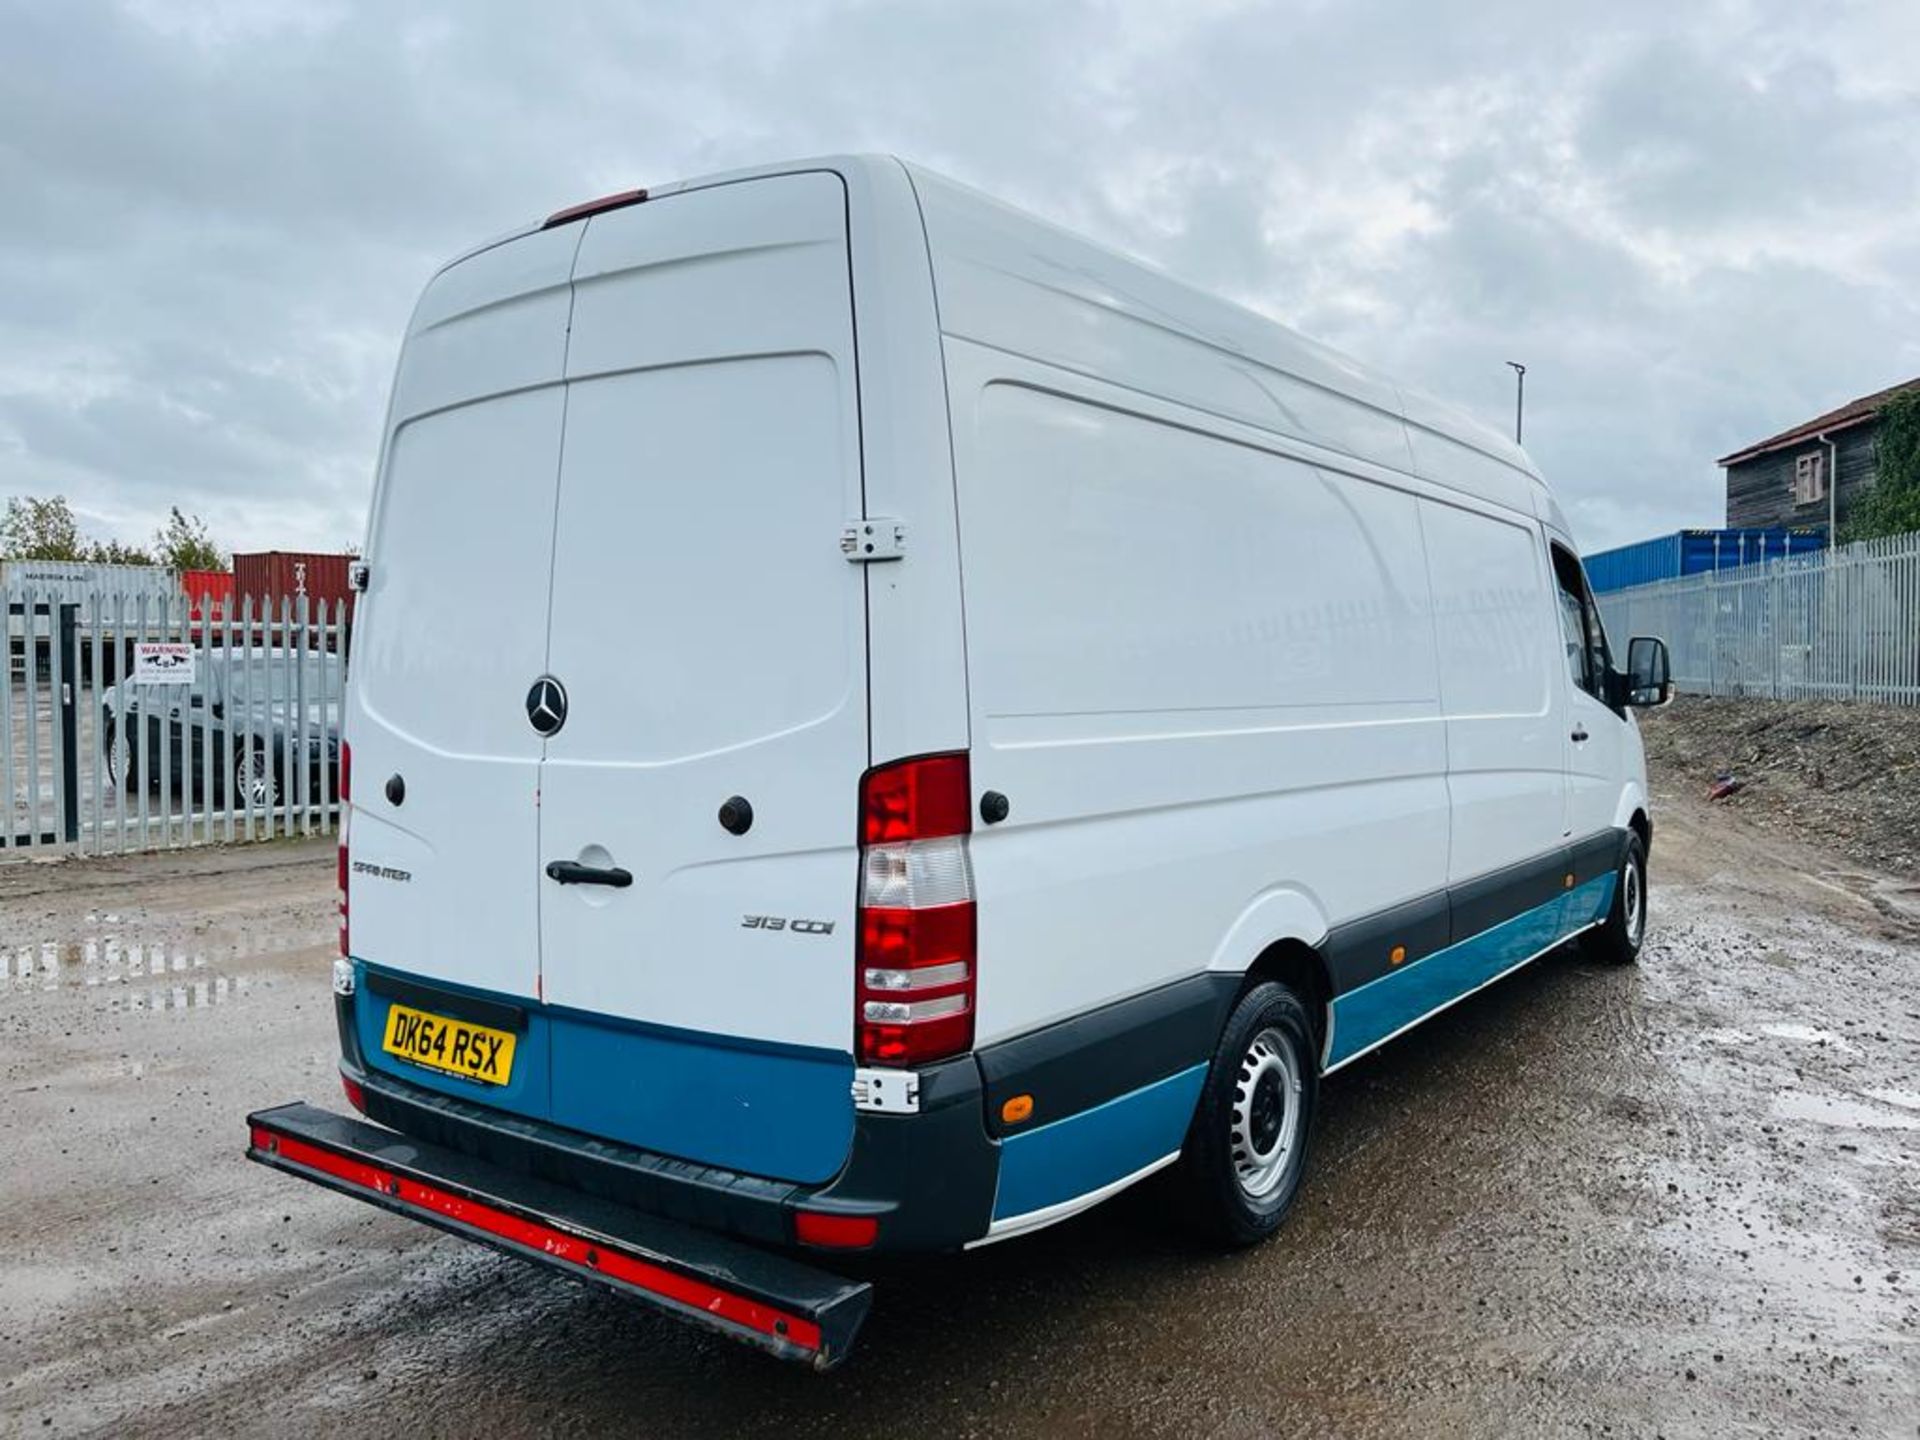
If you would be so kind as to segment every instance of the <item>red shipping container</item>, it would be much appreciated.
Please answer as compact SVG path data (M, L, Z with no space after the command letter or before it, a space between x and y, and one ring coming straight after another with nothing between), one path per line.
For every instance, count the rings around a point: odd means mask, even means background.
M215 614L224 613L222 607L231 604L235 589L234 576L228 571L188 570L181 573L181 589L189 600L191 620L204 620Z
M314 553L270 551L233 555L234 593L239 604L251 599L255 615L262 615L262 606L268 607L264 618L279 619L282 599L287 600L289 613L294 613L301 595L307 596L311 615L317 619L318 605L325 600L330 621L336 605L345 602L350 617L355 597L348 578L352 557L341 553Z

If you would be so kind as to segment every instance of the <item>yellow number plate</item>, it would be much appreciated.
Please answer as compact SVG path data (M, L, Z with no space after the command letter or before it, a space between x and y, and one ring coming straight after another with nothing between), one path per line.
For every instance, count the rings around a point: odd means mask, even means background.
M390 1011L382 1048L388 1053L426 1067L489 1084L506 1085L510 1078L516 1038L513 1034L393 1004Z

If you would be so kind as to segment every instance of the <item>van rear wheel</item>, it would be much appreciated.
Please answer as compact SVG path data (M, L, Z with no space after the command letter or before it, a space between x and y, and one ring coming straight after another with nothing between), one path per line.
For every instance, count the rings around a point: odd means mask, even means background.
M1281 1226L1297 1194L1304 1175L1317 1100L1318 1067L1310 1020L1298 996L1278 983L1262 982L1247 992L1234 1007L1212 1060L1177 1168L1189 1224L1208 1239L1229 1246L1246 1246L1264 1240Z

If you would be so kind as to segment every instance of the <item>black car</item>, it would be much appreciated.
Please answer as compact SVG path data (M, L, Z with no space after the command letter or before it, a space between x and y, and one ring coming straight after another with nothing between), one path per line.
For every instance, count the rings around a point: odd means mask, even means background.
M292 790L302 765L308 776L303 798L317 804L339 799L338 732L345 669L338 654L260 648L201 651L193 680L175 684L124 680L103 692L100 739L110 777L134 794L143 782L154 790L165 773L174 791L221 805L273 808Z

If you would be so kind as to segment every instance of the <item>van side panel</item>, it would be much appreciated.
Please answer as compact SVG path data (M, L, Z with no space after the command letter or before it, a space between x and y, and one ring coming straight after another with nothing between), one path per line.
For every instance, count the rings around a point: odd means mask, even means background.
M1266 429L1354 457L1405 470L1411 461L1397 388L1322 345L960 185L917 169L912 172L925 216L934 263L943 334L997 347L1068 372L1113 381L1187 406L1197 413Z
M1563 840L1566 729L1556 615L1537 528L1522 516L1423 499L1419 507L1434 603L1441 692L1447 727L1452 828L1448 883L1456 884L1556 851Z
M1203 970L1234 920L1281 879L1299 879L1323 915L1369 915L1444 885L1448 833L1444 737L1415 498L1406 493L1204 431L1183 411L949 340L973 693L975 786L1008 794L1012 817L973 836L980 911L980 1039L987 1044Z

